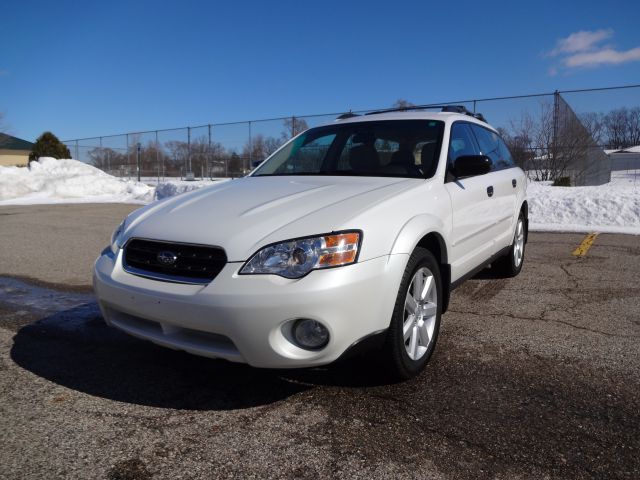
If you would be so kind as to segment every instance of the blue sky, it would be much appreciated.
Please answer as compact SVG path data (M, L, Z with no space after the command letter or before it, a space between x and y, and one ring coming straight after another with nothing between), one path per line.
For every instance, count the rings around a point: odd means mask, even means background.
M526 2L409 2L405 1L243 2L147 1L125 2L38 2L26 0L3 5L4 26L0 30L0 109L10 133L31 141L46 129L65 139L169 127L388 106L399 98L421 103L567 89L640 83L640 3L636 1ZM640 104L640 90L576 98L583 110L605 110L625 104Z

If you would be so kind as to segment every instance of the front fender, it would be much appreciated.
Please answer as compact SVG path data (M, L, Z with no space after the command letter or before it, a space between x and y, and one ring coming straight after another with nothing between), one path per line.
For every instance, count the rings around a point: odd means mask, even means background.
M431 233L435 233L439 236L445 247L440 260L443 263L448 263L447 254L450 250L450 246L447 240L448 238L446 225L441 219L433 215L427 214L422 214L413 217L406 222L400 230L394 241L391 250L391 254L411 254L422 238Z

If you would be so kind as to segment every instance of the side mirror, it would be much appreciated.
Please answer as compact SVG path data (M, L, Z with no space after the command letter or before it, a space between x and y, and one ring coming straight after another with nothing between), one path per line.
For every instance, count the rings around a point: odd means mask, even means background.
M490 172L492 167L492 161L486 155L465 155L457 158L454 163L454 175L458 178L482 175Z
M253 161L252 164L252 168L256 168L263 162L261 161Z

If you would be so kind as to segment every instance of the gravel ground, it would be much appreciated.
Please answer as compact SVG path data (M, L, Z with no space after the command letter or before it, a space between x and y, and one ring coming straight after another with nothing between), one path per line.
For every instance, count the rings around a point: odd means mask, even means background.
M292 371L259 370L164 349L127 336L104 325L91 294L85 291L91 262L121 218L134 206L1 207L0 211L0 273L33 279L25 282L4 276L0 283L0 478L96 478L119 479L180 478L423 478L446 479L640 478L640 301L640 237L601 234L584 259L570 255L584 236L575 234L531 234L522 275L508 280L493 278L489 269L455 290L449 312L444 316L438 347L425 372L413 381L390 385L384 383L376 359L371 357L320 369ZM47 240L39 237L49 230L53 244L65 249L78 236L85 239L71 250L76 253L62 269L49 262ZM26 265L8 259L18 256Z

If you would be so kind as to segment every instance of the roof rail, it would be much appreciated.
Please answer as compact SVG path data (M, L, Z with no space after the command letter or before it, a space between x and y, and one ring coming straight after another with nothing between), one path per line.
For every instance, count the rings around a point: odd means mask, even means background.
M485 117L480 113L475 113L468 111L464 105L430 105L420 105L390 108L373 111L365 113L365 115L371 115L384 113L431 109L439 109L443 112L448 112L464 114L468 115L481 121L486 122Z
M390 108L377 110L365 113L365 115L371 115L383 113L396 112L417 110L434 109L439 109L443 110L444 108L451 107L448 105L410 105L412 106L396 107ZM463 106L457 106L463 108Z

